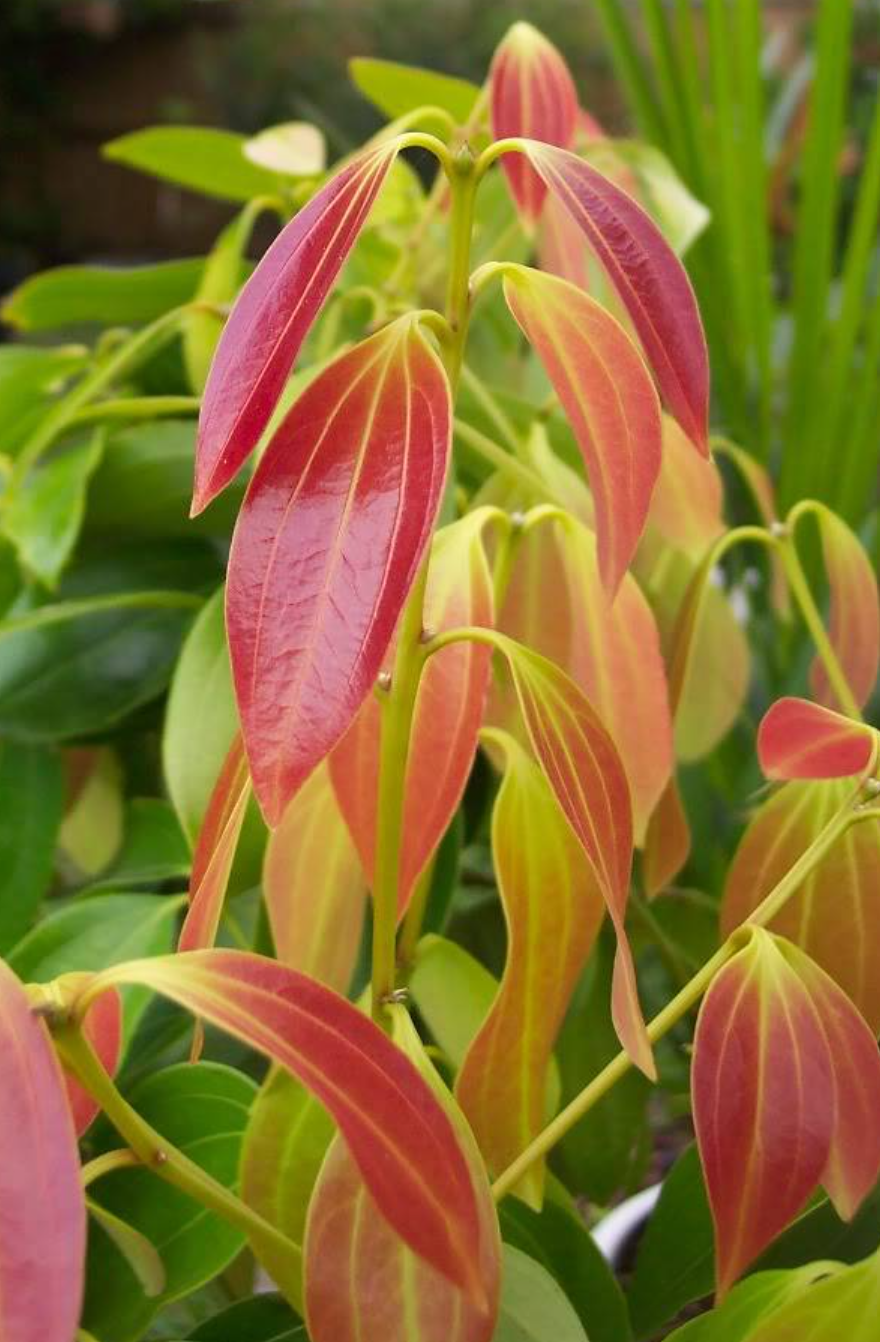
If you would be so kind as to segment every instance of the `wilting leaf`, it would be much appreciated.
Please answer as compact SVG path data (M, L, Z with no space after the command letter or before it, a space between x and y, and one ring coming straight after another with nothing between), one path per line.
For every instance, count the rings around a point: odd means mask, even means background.
M709 377L706 345L696 301L685 270L653 222L626 192L617 187L573 153L532 140L522 140L522 150L551 192L557 195L581 227L626 308L666 404L692 442L704 455L708 454L707 428Z
M412 318L404 317L341 356L310 384L275 434L260 463L239 516L230 556L226 609L234 678L255 792L270 825L277 824L290 797L343 736L373 686L430 536L442 494L450 442L449 388L442 366Z
M198 513L231 481L265 429L307 332L358 235L398 150L394 141L357 157L332 178L278 235L242 291L223 330L205 390L200 421L192 513ZM252 171L260 171L242 159Z
M386 60L356 57L349 61L348 70L353 83L370 101L390 118L395 119L424 106L437 106L448 112L458 124L463 125L470 116L480 92L479 88L471 82L430 70Z
M757 741L758 753L763 772L771 779L828 779L845 777L861 773L869 767L876 748L874 733L862 724L807 700L788 697L775 702L761 720Z
M244 819L251 790L248 770L242 738L237 734L227 755L210 799L194 853L189 888L189 906L177 946L180 951L202 949L212 945L215 940L236 848Z
M690 828L676 779L672 777L651 815L645 836L641 870L643 887L647 897L652 900L675 878L687 861L691 847Z
M880 970L876 948L880 945L880 902L875 898L880 878L880 825L870 820L849 827L803 882L769 926L799 946L843 987L875 1031L880 1030ZM792 783L786 784L756 811L741 841L728 872L721 912L721 936L725 936L751 913L815 839L819 832L854 792L853 780Z
M27 998L15 975L0 960L0 1208L0 1335L12 1342L70 1342L79 1321L85 1248L86 1218L75 1133L61 1071L45 1026L33 1015Z
M222 200L246 202L253 197L277 190L277 176L249 161L244 154L245 137L226 130L191 126L166 126L143 128L104 144L102 152L106 158L158 178Z
M880 1305L880 1254L875 1254L864 1262L841 1269L783 1303L759 1322L754 1330L748 1334L747 1342L844 1342L874 1342Z
M122 1041L122 1013L119 993L114 990L105 994L92 1005L83 1022L83 1032L107 1073L112 1076L116 1071L120 1057ZM77 1136L81 1137L87 1130L99 1111L99 1105L74 1077L69 1074L65 1077L68 1096Z
M514 562L498 622L503 631L565 669L582 690L612 736L626 770L632 805L636 842L643 840L646 824L669 779L672 763L672 733L664 666L652 612L633 577L625 574L613 603L609 602L601 584L594 534L573 519L530 525L517 541ZM490 700L489 721L516 734L516 704L506 682L496 675Z
M478 1304L486 1295L476 1267L479 1225L471 1178L451 1124L415 1069L382 1031L353 1006L318 983L273 961L242 952L212 950L131 962L95 976L87 992L92 995L113 984L135 983L155 990L264 1053L296 1075L332 1113L377 1204L401 1238L445 1276L462 1286ZM375 1114L383 1114L382 1129L376 1128Z
M583 455L595 503L600 572L609 595L615 594L642 534L661 459L661 419L655 388L640 354L622 326L599 303L564 280L525 267L509 265L504 268L504 290L510 310L539 355L568 416Z
M818 519L823 554L830 590L829 615L829 636L855 700L861 708L873 692L880 662L880 605L876 578L868 556L857 537L838 516L822 505L810 504ZM818 656L813 665L811 679L813 692L818 700L830 707L844 710L828 681L827 672Z
M475 754L490 669L489 649L470 643L452 645L430 658L423 670L414 712L405 779L403 838L400 859L398 914L404 914L416 883L439 844L461 800ZM481 539L489 510L477 510L437 532L432 546L424 608L424 625L435 632L463 625L490 626L493 621L491 581ZM340 804L369 880L374 871L381 720L380 703L371 695L330 758L330 772ZM385 660L389 669L393 664L393 643Z
M523 136L567 148L573 139L578 111L578 95L569 70L560 52L532 25L519 21L511 27L496 50L491 67L491 100L492 128L495 139ZM517 155L503 160L503 167L515 200L526 221L532 225L537 221L548 187L523 158Z
M715 1227L717 1284L720 1297L803 1206L819 1182L828 1161L836 1122L833 1068L821 1023L807 988L768 933L756 928L746 946L716 975L702 1005L695 1034L692 1085L695 1128Z
M504 775L493 813L492 834L493 855L507 928L507 956L500 988L488 1016L471 1045L457 1077L455 1092L490 1170L499 1175L540 1131L546 1120L546 1082L553 1046L576 982L605 914L598 884L544 776L523 748L504 732L488 731L483 738L504 757ZM544 1182L543 1165L534 1165L517 1190L530 1205L540 1208Z
M320 764L289 803L277 828L269 836L263 870L263 892L278 960L345 994L349 987L359 951L366 908L367 885L356 850L341 813L325 762Z

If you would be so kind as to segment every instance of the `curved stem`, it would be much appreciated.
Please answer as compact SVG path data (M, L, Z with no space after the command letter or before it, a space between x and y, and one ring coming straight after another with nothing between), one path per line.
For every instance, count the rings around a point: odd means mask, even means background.
M174 416L198 416L201 403L197 396L168 396L136 397L101 401L75 411L68 421L69 427L111 420L132 421Z
M101 1177L120 1169L138 1167L142 1162L132 1149L126 1147L112 1150L101 1155L82 1166L81 1173L82 1184L85 1189Z
M521 440L509 417L483 382L466 364L461 367L461 377L463 385L467 388L495 426L514 454L521 450Z

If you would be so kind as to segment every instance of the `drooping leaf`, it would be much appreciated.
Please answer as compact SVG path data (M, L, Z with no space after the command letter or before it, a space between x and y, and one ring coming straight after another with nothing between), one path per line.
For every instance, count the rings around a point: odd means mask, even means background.
M0 953L6 953L28 930L35 919L40 902L49 889L54 863L55 848L62 816L63 780L59 753L43 746L3 741L0 745L0 870L3 874L0 886Z
M686 863L691 849L691 836L687 817L676 779L672 777L650 817L645 837L641 871L643 888L648 899L653 899L672 881Z
M516 543L515 558L498 620L500 629L565 669L595 708L615 742L628 777L636 842L642 842L649 817L665 788L672 766L672 733L664 667L655 621L635 579L625 574L613 603L609 603L600 578L595 536L582 525L569 517L565 522L546 521L528 527ZM517 712L511 689L500 676L495 676L487 720L515 733Z
M180 951L203 949L212 945L215 940L236 848L244 819L251 789L243 739L237 733L220 772L205 815L193 856L189 893L189 906L177 944Z
M612 139L593 135L585 147L585 155L593 165L632 195L652 217L675 252L682 257L710 223L710 212L688 189L665 154L653 145L633 140Z
M847 992L873 1029L880 1030L880 985L877 950L880 940L880 907L875 897L880 871L880 824L865 821L849 828L834 844L770 924L771 929L797 944ZM823 827L853 793L853 780L787 783L755 812L734 856L728 872L721 910L721 934L725 937L751 913L814 840Z
M205 389L200 420L192 513L198 513L232 480L265 429L301 345L360 230L398 151L393 141L356 157L324 186L280 233L243 289L224 328ZM250 171L260 171L242 159Z
M0 1334L11 1342L70 1342L78 1325L82 1292L86 1218L75 1133L60 1067L44 1024L33 1013L23 989L11 970L0 960L0 1226Z
M111 991L104 995L93 1004L83 1021L83 1032L107 1073L112 1076L116 1071L120 1057L122 1041L122 1010L119 992ZM67 1074L65 1078L68 1096L77 1136L81 1137L89 1127L99 1111L99 1105L72 1075Z
M767 932L755 928L746 946L716 974L701 1007L695 1036L692 1081L694 1120L715 1229L717 1288L722 1297L747 1266L797 1214L819 1182L829 1158L836 1119L832 1062L820 1022L807 988Z
M545 1089L552 1049L574 987L602 921L604 905L597 881L541 770L508 734L489 730L483 738L504 757L504 777L493 810L492 833L493 856L507 927L507 953L504 975L492 1008L468 1051L457 1077L455 1093L490 1170L499 1175L525 1148L546 1123ZM544 1182L543 1165L534 1165L517 1190L529 1204L540 1209Z
M270 825L277 824L290 797L343 736L374 684L432 530L442 494L450 443L449 387L441 364L412 319L406 316L341 356L311 383L276 433L257 470L239 516L230 557L226 609L234 679L255 792Z
M423 670L413 717L405 782L403 835L400 863L398 911L402 917L417 881L436 850L460 802L473 763L490 670L490 650L471 643L453 645L430 658ZM437 532L432 545L424 608L425 626L435 632L462 625L490 626L494 621L491 582L481 537L489 512L479 509ZM370 696L330 758L330 773L342 811L356 844L364 870L371 880L375 861L377 794L382 709L374 696ZM393 643L385 660L389 669L393 664Z
M567 148L574 137L578 108L578 95L570 72L560 52L532 24L517 22L508 31L496 50L491 67L491 100L492 130L496 140L519 135ZM548 187L523 158L518 155L502 162L514 198L525 220L532 225L536 224Z
M356 57L349 61L348 70L353 83L370 101L390 118L396 119L422 106L437 106L448 112L459 125L464 125L470 117L480 92L479 88L468 81L434 71L386 60Z
M880 1255L875 1254L864 1262L838 1271L785 1301L768 1316L760 1320L747 1337L747 1342L843 1342L873 1342L880 1305Z
M842 519L821 504L811 504L811 510L816 513L830 591L829 612L829 636L855 700L862 708L873 691L880 663L880 601L876 577L867 554L857 537ZM845 710L846 706L839 704L821 660L817 657L813 665L811 679L813 693L820 702L832 708Z
M212 950L131 962L96 975L88 991L92 996L110 985L133 983L153 989L263 1052L299 1077L333 1115L377 1204L399 1235L451 1281L459 1283L478 1304L486 1297L476 1266L479 1225L470 1174L450 1122L415 1069L382 1031L350 1004L321 985L276 962L242 952ZM378 1130L373 1117L383 1114L382 1128Z
M580 226L626 308L666 404L692 442L704 455L708 454L707 426L709 378L706 344L694 294L683 267L654 223L630 197L572 152L531 140L522 140L522 150L551 192L558 196Z
M608 593L613 597L634 553L646 519L661 460L661 425L659 401L642 357L622 326L596 301L566 281L526 267L507 265L504 270L504 291L510 309L542 361L572 425L585 462L595 503L600 571Z
M277 175L248 160L244 153L245 137L226 130L205 127L165 125L145 128L120 137L105 144L102 152L106 158L158 178L222 200L245 202L256 196L277 191Z
M763 772L771 779L825 779L846 777L864 772L869 766L876 747L874 733L863 725L832 710L803 699L786 697L773 704L761 721L757 742L758 754Z
M367 885L356 850L341 813L325 762L318 766L287 807L277 828L269 836L263 870L263 892L278 960L345 994L349 987L359 951L366 908Z

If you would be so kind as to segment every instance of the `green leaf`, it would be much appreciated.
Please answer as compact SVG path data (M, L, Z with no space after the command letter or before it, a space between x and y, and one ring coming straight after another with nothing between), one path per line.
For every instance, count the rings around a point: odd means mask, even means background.
M137 325L151 322L171 309L182 305L192 298L204 270L204 258L192 258L136 267L68 266L46 270L26 280L9 295L0 309L1 319L22 330L37 331L84 323L99 323L103 325Z
M24 982L46 982L61 974L76 971L95 971L131 959L166 954L173 948L177 920L184 901L182 897L135 894L108 894L73 900L49 915L14 947L7 957L10 965ZM126 989L124 993L125 1038L129 1040L151 996L147 991Z
M261 202L246 207L220 234L209 253L195 296L197 301L206 305L231 306L240 286L245 252L255 223L259 215ZM183 355L189 383L195 393L201 394L204 390L209 370L224 324L216 312L194 311L188 315L183 333Z
M69 378L83 369L87 361L86 351L80 347L62 347L47 349L17 345L0 348L0 454L14 455L50 405L51 398L66 385Z
M239 1301L211 1318L190 1334L188 1342L308 1342L307 1333L288 1303L279 1294L266 1294Z
M86 1205L88 1210L130 1266L145 1294L151 1298L161 1294L165 1284L165 1272L161 1260L150 1242L126 1222L100 1205L86 1198Z
M576 1215L547 1198L540 1215L515 1198L507 1198L499 1209L502 1235L506 1242L523 1251L546 1268L562 1289L577 1313L591 1342L629 1342L632 1332L623 1293L611 1270L583 1223Z
M90 885L90 890L129 888L140 885L154 885L173 880L185 881L189 874L191 863L190 850L173 808L165 800L157 798L136 798L127 802L122 845L111 867Z
M90 484L85 525L87 533L149 538L186 537L199 534L229 538L244 491L244 482L235 482L196 519L189 520L195 443L195 420L168 420L135 426L112 434L108 449Z
M245 202L258 195L275 193L278 188L278 175L251 162L244 154L245 137L224 130L186 126L161 126L140 130L111 141L102 148L105 157L158 178L218 199Z
M498 989L496 978L467 951L455 943L437 935L427 935L419 944L409 986L412 998L435 1040L457 1070L477 1032L488 1014Z
M462 125L469 119L481 90L469 81L428 70L391 61L366 58L355 58L349 61L349 74L356 87L391 120L422 107L431 106L440 107L449 113L457 124Z
M83 1326L99 1337L118 1342L130 1342L139 1337L158 1307L197 1289L221 1272L243 1247L244 1235L144 1168L116 1171L93 1185L93 1198L145 1236L157 1250L167 1277L162 1295L147 1299L125 1259L100 1230L92 1229L89 1241ZM235 1189L241 1140L256 1089L252 1081L233 1069L212 1063L180 1064L147 1078L133 1089L128 1098L137 1111L170 1142L227 1188ZM107 1126L106 1135L108 1147L119 1141Z
M295 121L280 124L267 128L246 141L242 151L250 161L270 171L294 177L315 176L323 173L326 167L326 144L324 135L317 127L307 122Z
M74 549L84 517L87 486L103 455L106 438L104 430L99 430L71 444L33 471L7 501L3 516L3 530L16 547L22 568L50 588L54 588Z
M0 745L0 873L0 954L5 954L26 932L33 921L39 904L50 884L57 835L61 820L63 801L63 781L61 763L57 752L38 746L2 741Z
M546 1269L517 1248L504 1244L503 1249L503 1271L500 1310L493 1342L587 1342L587 1336L576 1313L557 1283Z
M669 1342L746 1342L754 1336L755 1328L764 1320L771 1322L775 1311L786 1302L803 1295L820 1275L826 1275L833 1270L833 1264L813 1264L794 1271L778 1271L758 1273L743 1280L734 1287L721 1306L686 1324L669 1335Z
M712 1293L714 1286L714 1232L697 1149L692 1145L678 1158L664 1182L660 1196L640 1244L634 1276L628 1294L630 1312L636 1337L649 1336L688 1303Z

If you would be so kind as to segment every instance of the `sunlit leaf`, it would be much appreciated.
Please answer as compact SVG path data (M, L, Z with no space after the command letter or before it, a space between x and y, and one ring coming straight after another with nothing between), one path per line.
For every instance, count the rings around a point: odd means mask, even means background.
M397 152L396 142L371 150L349 162L308 203L280 233L244 287L223 330L205 390L200 420L192 513L198 513L232 480L265 429L303 340L358 235Z
M78 1324L82 1294L86 1218L75 1133L60 1067L44 1024L32 1013L27 997L12 971L0 960L0 1249L0 1335L12 1342L70 1342Z
M812 504L811 509L817 516L830 592L829 613L829 636L857 705L862 707L873 692L880 663L880 602L876 578L869 557L857 537L840 517L821 504ZM811 682L814 696L829 707L846 710L846 705L839 704L821 660L817 657L812 667Z
M236 692L255 792L270 825L277 824L290 797L342 737L374 685L432 529L440 503L450 444L450 394L443 367L412 319L406 316L339 357L307 387L271 440L248 490L234 535L227 584L226 615Z
M326 165L326 146L325 137L318 127L304 121L292 121L269 127L246 141L242 148L245 157L252 162L270 171L292 176L313 176L323 172Z
M757 747L762 770L771 779L825 779L845 777L861 773L869 767L876 748L874 733L862 724L807 700L789 697L775 701L762 720L758 731Z

